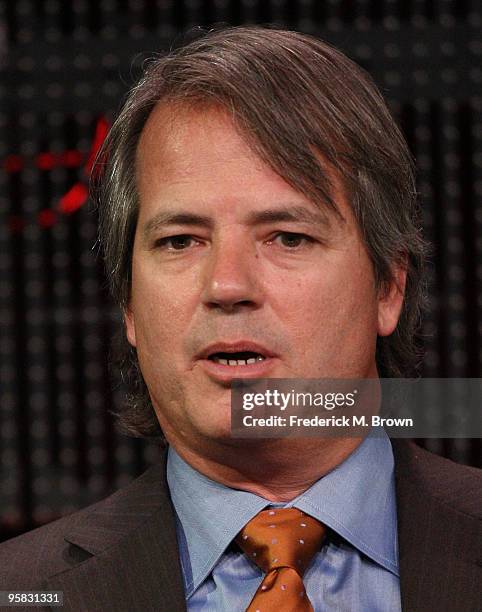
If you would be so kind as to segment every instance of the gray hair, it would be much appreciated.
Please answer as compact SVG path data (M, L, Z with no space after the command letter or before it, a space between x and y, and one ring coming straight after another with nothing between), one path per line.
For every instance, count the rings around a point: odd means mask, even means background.
M131 91L101 150L93 183L93 195L99 210L99 240L103 251L109 284L114 298L123 310L129 302L133 244L139 205L135 181L135 156L140 134L153 108L160 103L189 105L195 108L210 105L226 109L252 149L281 177L319 206L327 206L337 213L326 163L341 179L373 265L377 286L382 288L392 281L394 266L404 266L407 270L405 298L398 326L391 336L377 338L376 362L380 375L387 377L407 376L414 372L420 358L420 351L416 339L424 297L422 270L426 247L420 232L413 163L409 150L382 97L368 74L340 52L321 40L300 33L252 26L216 30L149 62L140 81ZM134 435L155 436L161 433L135 354L122 333L117 350L117 364L128 387L128 402L118 415L122 428Z

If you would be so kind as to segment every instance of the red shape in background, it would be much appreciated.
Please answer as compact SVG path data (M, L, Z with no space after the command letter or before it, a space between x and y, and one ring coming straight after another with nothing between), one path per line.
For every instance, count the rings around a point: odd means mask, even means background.
M39 154L36 159L36 164L39 169L44 170L49 170L58 164L58 160L56 155L52 153L48 152L44 152Z
M88 195L88 188L82 183L78 182L61 198L58 207L59 211L65 214L71 214L77 210L87 201Z
M79 151L75 150L68 150L59 155L60 166L69 167L77 167L81 165L82 159L82 155Z
M50 152L42 152L36 156L35 165L41 170L50 170L57 166L74 168L80 166L82 162L83 154L79 151L70 149L58 154ZM70 214L76 211L88 201L88 188L82 181L78 181L61 197L57 205L57 211L63 214ZM105 117L101 116L97 121L93 141L85 163L83 167L83 174L87 179L93 170L94 162L109 130L109 125ZM58 215L54 209L44 209L38 213L37 220L40 226L44 228L52 227L58 220ZM24 166L24 161L21 156L12 154L3 159L3 166L7 172L12 173L22 170ZM13 233L20 233L25 226L25 221L21 216L13 215L8 220L9 229Z
M40 225L44 228L48 228L55 224L57 220L57 216L55 212L51 209L45 209L40 211L38 215L38 221Z
M92 170L93 165L100 148L106 137L109 129L109 125L105 117L100 117L97 122L96 127L94 138L88 158L84 167L84 171L87 176L89 176Z
M60 200L57 209L64 214L71 214L85 204L88 198L88 188L81 182L77 182ZM100 117L97 122L93 142L87 160L84 166L84 174L88 177L92 171L93 165L99 150L103 143L108 132L109 126L108 122L104 117ZM66 152L69 153L77 153L75 152Z

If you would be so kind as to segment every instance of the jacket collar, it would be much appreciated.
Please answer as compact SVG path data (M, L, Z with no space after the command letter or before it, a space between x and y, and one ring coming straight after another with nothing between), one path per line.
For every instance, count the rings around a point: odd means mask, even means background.
M93 555L97 555L114 545L137 529L159 511L169 511L171 504L165 477L165 470L167 450L163 450L161 460L150 468L138 478L106 499L99 502L80 513L82 518L64 535L64 539L69 543L80 547Z

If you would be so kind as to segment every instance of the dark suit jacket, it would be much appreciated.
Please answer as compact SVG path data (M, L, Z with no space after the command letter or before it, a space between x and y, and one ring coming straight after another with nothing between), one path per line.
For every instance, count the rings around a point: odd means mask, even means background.
M129 485L101 502L0 545L0 589L60 590L64 592L64 610L98 612L145 611L181 612L186 609L178 553L173 512L165 476L165 454L160 462ZM393 445L395 454L402 606L404 612L482 612L482 471L458 465L427 452L406 441L394 440Z

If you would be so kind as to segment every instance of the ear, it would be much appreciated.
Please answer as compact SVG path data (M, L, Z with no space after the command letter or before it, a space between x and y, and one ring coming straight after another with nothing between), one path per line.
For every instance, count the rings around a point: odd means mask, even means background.
M391 281L382 285L379 290L378 307L378 336L388 336L393 333L397 325L402 308L405 290L407 271L407 262L405 261L393 268L393 275Z
M135 324L135 320L133 312L131 308L130 302L123 311L123 317L125 325L126 331L126 335L129 343L134 347L136 347L136 339Z

